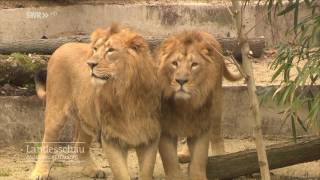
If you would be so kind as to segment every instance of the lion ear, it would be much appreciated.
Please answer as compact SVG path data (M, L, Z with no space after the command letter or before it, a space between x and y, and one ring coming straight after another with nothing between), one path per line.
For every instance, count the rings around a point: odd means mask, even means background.
M135 37L131 39L128 43L128 47L132 49L137 52L141 52L143 50L147 48L147 45L143 37L139 36L135 36Z
M121 28L119 24L115 23L112 23L109 30L111 35L114 34L118 33L119 31L120 33Z
M91 35L90 38L91 42L93 42L97 41L97 38L98 40L101 36L102 37L107 34L107 29L101 28L96 29Z
M205 47L202 51L202 53L207 55L213 58L214 59L218 59L223 58L223 51L221 46L218 42L211 39L209 39L207 43L206 41Z
M202 55L204 55L204 57L208 57L206 59L210 62L215 61L222 58L222 50L218 47L220 46L215 46L215 44L207 43L209 44L204 44L204 45L201 49L201 51L200 49Z
M162 42L159 48L160 52L159 53L163 54L161 55L166 55L170 54L176 50L177 49L178 41L178 40L172 37L170 38L169 38L165 40L163 41L165 42Z
M121 26L115 23L111 23L113 24L109 27L103 28L99 28L97 29L91 34L90 39L92 43L96 42L97 40L102 38L102 39L106 40L105 39L109 38L112 34L116 34L116 33L120 32L121 27L119 27Z

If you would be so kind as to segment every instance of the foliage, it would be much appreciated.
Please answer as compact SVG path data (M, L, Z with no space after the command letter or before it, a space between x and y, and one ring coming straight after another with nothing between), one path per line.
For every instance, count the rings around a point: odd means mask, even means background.
M33 72L41 66L42 64L38 61L33 60L32 58L25 54L17 53L13 53L9 56L13 59L10 60L14 61L20 65L24 67L23 68L29 72Z
M312 126L320 128L320 61L320 50L319 46L320 38L320 4L315 0L305 0L302 2L298 0L285 1L279 0L266 0L265 5L269 8L268 14L269 20L272 21L274 17L287 15L289 16L293 16L293 26L287 33L288 41L278 45L277 50L277 56L269 68L275 70L272 80L282 77L281 84L273 93L273 98L279 105L289 104L289 106L283 113L284 120L291 120L293 135L296 139L296 123L298 124L306 131L308 127ZM307 105L309 111L308 114L306 123L305 125L299 116L298 110ZM308 13L302 17L299 17L299 11L303 5L308 11ZM293 71L297 72L297 76L292 76ZM277 16L272 16L272 10Z

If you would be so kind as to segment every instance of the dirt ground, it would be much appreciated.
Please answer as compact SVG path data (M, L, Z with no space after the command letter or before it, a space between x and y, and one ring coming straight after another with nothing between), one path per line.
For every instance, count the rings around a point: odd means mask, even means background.
M12 146L0 149L0 180L20 180L27 179L30 175L35 163L25 161L26 153L22 150L21 145L12 145ZM273 179L320 179L320 161L307 163L279 169L272 171ZM274 85L278 85L281 79L271 82L271 77L274 72L268 68L275 55L275 50L267 50L265 54L260 59L252 59L253 63L254 73L256 80L256 84L259 86ZM80 174L81 170L78 161L70 163L60 162L54 164L51 170L51 175L56 179L77 179L82 180L89 179ZM255 148L254 142L250 139L246 138L247 139L225 139L226 149L228 153ZM108 175L108 179L112 179L111 172L108 163L103 154L100 148L92 147L91 151L96 162ZM17 87L12 87L7 84L0 88L1 95L27 95L34 94L34 91ZM132 177L137 177L138 169L137 159L135 153L131 151L129 154L128 159L129 167ZM156 179L164 179L164 174L161 161L158 154L154 174ZM235 82L235 83L224 81L224 86L245 86L244 81ZM284 142L284 140L267 139L266 144L269 145ZM235 74L237 72L236 68L231 63L227 63L229 69L230 67ZM243 177L239 179L258 179L258 176L251 176L249 177ZM187 164L181 165L184 172L187 173Z
M27 179L30 175L34 166L34 162L25 162L26 155L23 151L20 145L16 145L1 149L0 150L0 160L1 164L0 169L0 180L22 180ZM284 168L273 170L272 173L273 179L320 179L320 161L315 162L306 163ZM70 163L59 162L54 164L51 170L51 174L54 179L64 179L68 180L71 179L84 180L91 179L81 175L81 169L78 160L74 162ZM225 139L226 149L228 153L255 148L253 140L247 138L245 139ZM92 156L98 165L107 173L108 177L107 179L113 179L111 173L108 163L104 156L100 148L93 147L91 148ZM137 159L134 152L130 151L128 158L129 168L132 177L137 177L138 169ZM158 153L154 174L156 180L164 179L164 174L159 154ZM282 140L268 139L265 144L269 145L283 142L288 140ZM259 179L257 175L242 177L239 179ZM184 172L187 173L187 164L180 165ZM180 144L179 148L181 148Z
M34 166L34 162L25 162L26 153L22 151L21 145L12 145L12 146L0 149L0 180L21 180L26 179L29 177ZM320 161L307 163L279 169L272 171L273 179L320 179ZM277 85L280 81L279 79L273 82L270 81L273 71L267 68L271 62L274 56L274 50L269 50L260 59L253 59L254 74L255 74L257 85ZM54 164L51 170L51 175L56 179L77 179L82 180L89 179L80 174L81 170L79 166L79 162L68 163L60 162ZM246 138L244 139L225 139L226 145L226 149L228 153L254 148L255 147L254 142L250 139ZM98 165L108 174L108 179L112 179L110 168L100 148L91 148L93 156ZM129 167L132 177L137 177L138 168L136 156L134 152L130 152L128 158ZM158 156L154 174L156 179L164 179L164 174L161 161L159 155ZM265 144L269 145L286 141L287 140L272 139L268 139ZM224 80L224 86L245 85L243 81L232 83ZM258 176L243 177L239 179L258 179ZM13 92L7 84L6 87L2 87L2 93L4 89L10 89L5 92ZM187 171L187 165L185 164L181 166L185 174ZM228 64L229 68L232 68L235 73L236 71L235 67L232 64ZM2 95L8 95L7 93Z

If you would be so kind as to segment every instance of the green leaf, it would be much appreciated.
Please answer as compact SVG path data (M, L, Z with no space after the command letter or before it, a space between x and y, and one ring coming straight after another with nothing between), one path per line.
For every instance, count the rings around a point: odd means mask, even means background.
M295 144L297 141L296 126L295 125L295 116L293 115L291 115L291 119L292 133L294 140Z
M275 4L274 0L271 5L269 0L267 0L266 4L271 11L272 9L272 17L275 10L277 15L284 15L292 12L291 24L295 25L286 32L287 42L285 41L277 45L277 56L269 67L274 71L272 78L272 82L276 79L280 79L280 85L273 94L272 100L278 104L290 102L284 113L284 119L291 119L292 133L295 138L297 134L296 128L297 124L305 131L311 126L320 127L320 92L318 91L319 87L313 88L316 84L318 87L320 80L320 27L320 16L318 12L319 7L318 4L319 0L306 0L302 1L296 0L289 0L290 3L283 8L278 8ZM297 110L304 108L309 111L306 120L302 119L297 115ZM304 4L308 11L301 13L298 11L301 10L300 2ZM267 14L271 17L271 12ZM291 72L293 72L292 76L290 78Z
M257 93L260 99L260 101L259 105L262 106L263 103L267 102L267 100L271 97L275 90L273 87L267 87L263 89L261 90L263 91L258 91Z
M274 81L280 74L281 73L287 68L287 65L286 64L282 64L278 70L276 71L272 77L272 81Z
M315 99L312 104L312 107L309 113L308 118L311 120L316 120L318 114L320 109L320 92L317 97Z
M296 3L292 3L290 4L283 10L278 13L277 16L281 16L286 14L296 8L297 4Z
M296 6L294 12L294 28L296 34L297 32L297 26L298 22L299 8L299 0L296 0L296 4L295 2Z
M269 0L268 5L268 9L267 7L268 11L268 19L271 24L272 17L271 14L272 16L271 12L272 14L272 9L274 0Z
M283 114L280 120L282 120L283 121L280 126L279 131L283 128L284 125L287 121L291 113L287 111L290 111L290 109L286 109L283 113Z
M272 97L273 101L274 100L278 97L279 97L280 92L284 89L285 89L286 85L285 84L281 84L283 85L280 85L280 88L279 86L273 94ZM278 105L280 102L280 100L278 100Z
M283 94L282 93L281 102L280 104L283 104L281 105L285 104L285 103L287 100L288 95L290 95L293 89L293 87L291 83L290 85L286 87Z
M304 124L300 118L296 113L295 115L297 118L297 120L300 125L305 132L307 132L308 131Z
M311 7L311 4L309 0L304 0L304 1L307 6L307 7Z

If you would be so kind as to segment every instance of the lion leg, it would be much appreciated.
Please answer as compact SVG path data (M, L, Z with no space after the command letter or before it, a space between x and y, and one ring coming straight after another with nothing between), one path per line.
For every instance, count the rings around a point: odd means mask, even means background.
M210 140L211 144L211 149L213 154L216 155L220 155L225 154L225 148L223 135L222 130L222 120L221 113L217 114L219 115L215 115L215 118L212 125L211 132Z
M182 144L182 148L181 149L178 153L179 162L181 163L186 162L189 158L190 160L190 152L188 147L187 144Z
M188 146L191 153L191 161L189 165L189 179L192 180L207 180L206 173L206 169L208 153L209 143L209 132L206 132L196 137L189 137L187 141L188 142Z
M177 149L177 137L171 137L170 135L162 134L160 139L159 146L159 151L162 161L167 180L184 179L182 176L182 171L181 173L180 167L178 162Z
M115 180L131 180L128 169L127 164L127 158L128 150L126 147L122 147L118 142L110 140L106 140L105 138L102 138L102 147L107 157L113 176Z
M211 148L213 155L220 155L225 154L225 149L223 136L222 138L221 135L219 135L212 133L210 141L211 143Z
M83 154L82 152L81 154L81 150L78 154L79 159L83 168L81 172L86 176L94 178L104 178L106 177L106 173L97 167L96 163L93 160L90 156L90 144L92 140L92 137L85 132L80 126L77 127L79 127L77 131L78 131L78 136L76 144L77 147L84 150Z
M136 151L139 163L139 180L152 180L153 176L153 174L156 158L158 148L159 140L160 139L157 139L155 140L149 144L140 146L136 148Z
M38 161L37 159L36 165L32 173L31 178L34 179L41 180L50 179L49 174L52 163L52 154L47 152L49 151L47 150L54 147L54 143L49 143L52 142L56 142L59 136L60 131L64 125L67 119L66 113L62 112L48 112L47 114L46 112L45 123L45 127L44 136L42 141L41 150L38 156Z

